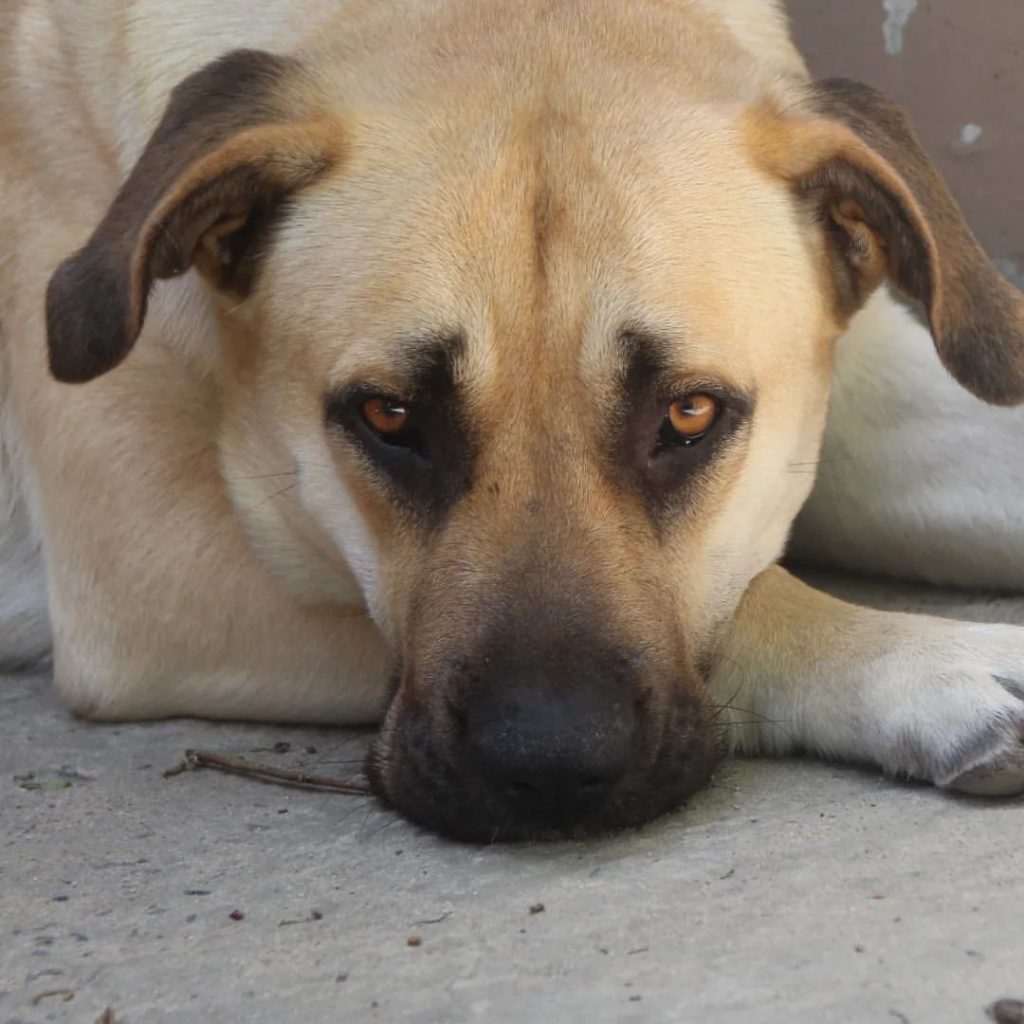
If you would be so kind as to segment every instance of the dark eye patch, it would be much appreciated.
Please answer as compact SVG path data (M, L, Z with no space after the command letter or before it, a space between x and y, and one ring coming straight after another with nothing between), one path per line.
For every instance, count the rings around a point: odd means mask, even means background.
M395 501L408 512L430 525L437 525L448 511L472 486L475 453L455 379L455 365L463 347L459 336L451 336L410 347L414 354L405 374L407 381L400 394L389 393L370 383L354 383L324 397L325 420L329 429L338 431L355 449L367 469L374 474ZM376 430L366 414L367 405L377 400L398 405L408 412L401 430L390 435Z
M659 527L681 511L693 497L709 468L718 460L726 447L738 438L749 418L753 403L750 396L724 384L702 380L681 388L679 369L672 364L669 345L656 335L625 330L621 337L624 350L623 372L620 378L620 398L612 457L612 472L621 485L638 493L654 524ZM707 395L717 404L718 414L710 426L694 443L674 443L669 414L671 405L689 393Z

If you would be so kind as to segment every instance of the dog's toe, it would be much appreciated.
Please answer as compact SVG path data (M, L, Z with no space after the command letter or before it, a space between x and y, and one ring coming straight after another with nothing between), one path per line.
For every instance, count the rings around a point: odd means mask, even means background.
M1015 748L1000 752L984 763L971 769L954 779L946 788L974 795L997 797L1018 795L1024 793L1024 739L1018 741Z
M992 758L956 777L946 787L961 792L976 795L997 797L1024 794L1024 737L1009 749L997 752Z
M1024 685L1013 679L996 676L995 680L1014 697L1016 706L990 735L990 739L972 760L971 766L945 783L945 787L967 794L997 797L1024 794L1024 698Z

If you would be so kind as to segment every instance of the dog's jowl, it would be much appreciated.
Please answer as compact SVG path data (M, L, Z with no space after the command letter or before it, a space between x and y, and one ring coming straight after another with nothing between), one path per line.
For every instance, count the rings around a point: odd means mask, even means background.
M377 3L193 1L181 5L88 0L60 7L16 4L1 22L0 128L0 577L19 600L0 602L0 660L25 660L51 640L56 682L72 711L101 720L173 716L382 724L367 765L378 794L416 822L471 840L590 834L639 824L683 802L725 753L805 749L980 793L1024 789L1024 638L1018 630L867 611L816 593L775 565L810 488L827 415L835 344L869 301L907 333L921 331L883 292L890 288L930 331L945 385L1006 406L1024 398L1024 300L992 269L903 116L873 89L846 81L811 82L772 0Z

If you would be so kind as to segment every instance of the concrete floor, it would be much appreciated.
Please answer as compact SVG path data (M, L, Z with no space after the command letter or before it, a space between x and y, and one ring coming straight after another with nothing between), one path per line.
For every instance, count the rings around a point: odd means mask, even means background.
M1024 997L1024 801L982 803L883 779L870 772L812 762L732 762L690 807L641 831L601 843L476 849L429 836L362 798L294 790L205 771L162 778L189 745L345 776L355 773L366 736L335 731L175 722L126 726L91 726L65 717L46 677L0 679L4 741L0 748L0 1024L49 1021L93 1022L110 1006L120 1022L145 1022L613 1022L967 1024L986 1021L985 1008L999 997ZM989 602L906 592L878 600L959 610L968 615L1024 621L1024 601Z

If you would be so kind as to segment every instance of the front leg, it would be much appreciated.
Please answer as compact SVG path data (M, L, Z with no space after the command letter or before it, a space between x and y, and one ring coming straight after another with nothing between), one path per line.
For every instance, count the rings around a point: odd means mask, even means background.
M1000 796L1024 791L1024 628L952 621L929 616L878 611L849 604L811 588L776 565L752 582L722 647L710 682L736 753L775 754L804 750L832 758L875 764L892 775L919 779L966 792Z

